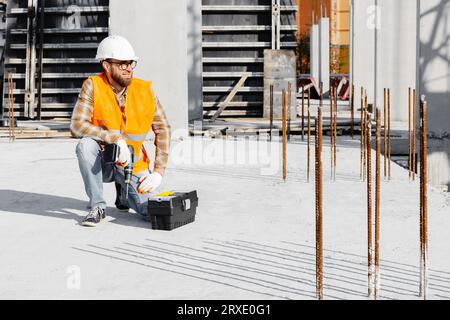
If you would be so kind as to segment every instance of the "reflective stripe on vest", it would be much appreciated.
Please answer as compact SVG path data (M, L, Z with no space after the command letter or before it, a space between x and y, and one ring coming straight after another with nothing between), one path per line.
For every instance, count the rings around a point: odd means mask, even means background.
M89 77L93 82L94 101L93 116L91 123L96 126L104 127L113 132L121 134L129 146L133 146L135 155L135 161L133 174L147 170L150 162L146 156L142 156L142 149L143 143L148 133L151 129L155 110L155 100L153 92L151 88L151 83L134 77L132 83L128 86L125 106L126 122L124 122L120 108L115 95L109 83L104 75L100 74L101 75Z

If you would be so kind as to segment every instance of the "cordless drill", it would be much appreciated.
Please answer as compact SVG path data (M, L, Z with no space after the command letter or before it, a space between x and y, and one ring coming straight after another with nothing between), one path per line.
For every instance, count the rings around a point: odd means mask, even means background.
M128 188L131 181L133 171L134 159L134 150L133 146L128 146L131 155L130 158L130 162L125 166L124 171L124 181L126 185L126 199L128 199Z

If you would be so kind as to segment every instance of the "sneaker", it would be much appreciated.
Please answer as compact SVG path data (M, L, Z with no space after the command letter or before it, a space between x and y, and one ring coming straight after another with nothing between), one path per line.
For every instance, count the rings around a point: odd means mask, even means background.
M82 222L82 225L85 226L95 227L100 221L106 217L105 210L99 207L96 207L92 209L84 219Z
M120 200L121 191L121 187L119 183L116 182L115 184L116 190L116 198L115 205L118 210L122 212L127 212L129 211L129 207L125 205L122 204Z

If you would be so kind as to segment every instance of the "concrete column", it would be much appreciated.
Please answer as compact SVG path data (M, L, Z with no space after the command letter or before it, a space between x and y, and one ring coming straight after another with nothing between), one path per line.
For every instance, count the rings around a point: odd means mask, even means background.
M203 101L202 80L202 72L203 68L202 61L202 14L201 10L202 2L201 0L187 0L187 38L188 78L188 115L189 123L196 121L201 121L203 118L203 109L202 105Z
M377 96L378 106L383 107L383 88L387 87L391 88L391 101L392 111L391 116L394 121L408 121L408 87L416 88L416 80L417 32L416 28L417 14L416 2L409 0L378 0L379 7L381 27L378 31L378 49Z
M409 0L363 0L354 2L354 55L353 59L354 75L354 83L357 87L356 95L359 102L361 85L367 89L369 103L376 103L378 107L383 107L383 88L391 88L391 101L392 111L391 116L393 121L407 121L408 99L408 87L416 87L416 2Z
M319 82L320 76L320 57L319 34L319 25L313 25L310 30L310 73L313 78L318 82Z
M329 37L330 23L329 18L321 18L318 24L312 26L310 33L310 74L317 81L318 85L322 82L323 84L324 94L327 94L329 90L330 78L330 35Z
M273 115L274 119L282 119L282 90L286 90L286 107L288 113L288 83L291 83L291 119L295 119L297 115L296 98L297 87L296 84L296 74L297 58L293 50L270 50L266 49L264 52L264 118L269 119L270 117L270 85L274 85L273 108Z
M319 36L320 58L320 70L319 85L321 81L323 84L323 93L328 94L330 86L330 18L321 18L319 24Z
M374 101L374 81L375 67L374 63L375 59L375 30L376 22L373 13L373 9L375 6L375 0L353 0L353 49L353 59L352 63L353 67L353 82L355 86L355 103L359 108L360 102L360 91L362 85L367 91L369 101Z
M133 46L140 60L135 71L136 76L144 79L153 81L153 87L158 97L165 108L168 117L173 130L182 129L187 129L188 123L188 83L189 67L193 65L188 59L188 53L187 4L181 5L176 1L154 1L136 0L128 2L125 7L122 0L110 0L110 33L121 35L127 38Z

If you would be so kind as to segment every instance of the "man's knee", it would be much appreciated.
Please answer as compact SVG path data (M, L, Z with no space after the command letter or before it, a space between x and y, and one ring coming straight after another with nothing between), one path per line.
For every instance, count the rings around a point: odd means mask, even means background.
M98 142L93 139L88 137L85 137L81 139L77 145L76 149L76 153L79 159L90 159L94 158L94 159L100 155L99 150L100 152L100 148Z

